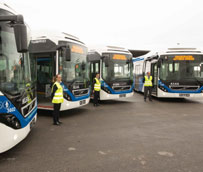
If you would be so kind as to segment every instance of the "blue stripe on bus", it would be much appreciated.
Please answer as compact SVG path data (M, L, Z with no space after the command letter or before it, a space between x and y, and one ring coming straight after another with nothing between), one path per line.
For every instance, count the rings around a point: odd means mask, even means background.
M21 125L22 128L26 127L28 124L34 117L37 113L37 106L33 109L31 113L25 118L23 116L11 102L4 96L0 96L0 113L3 113L12 114L20 121ZM5 107L5 104L6 102L8 107Z
M158 82L160 86L164 87L168 92L169 93L202 93L203 87L203 86L199 88L199 89L194 91L190 90L186 91L187 90L173 90L168 87L163 83L159 80Z
M132 93L134 88L134 81L130 90L118 91L119 92L114 91L108 84L107 85L105 81L101 81L101 86L108 88L112 95L113 94L123 94Z
M90 88L87 95L75 97L67 87L62 83L61 84L63 88L63 91L70 96L72 101L78 101L86 99L90 97Z
M140 61L144 60L144 58L133 58L133 62Z

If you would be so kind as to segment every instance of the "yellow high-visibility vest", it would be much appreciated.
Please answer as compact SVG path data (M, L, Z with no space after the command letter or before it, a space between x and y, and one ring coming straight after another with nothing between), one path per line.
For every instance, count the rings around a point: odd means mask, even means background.
M28 84L27 82L26 87L28 87L26 90L27 97L28 99L28 103L31 103L32 101L33 93L30 87L31 86L29 82Z
M61 83L55 82L52 87L52 91L53 93L53 89L54 85L56 85L58 89L56 91L52 100L52 103L54 103L58 104L63 102L64 101L63 96L63 89L61 85L59 84Z
M95 77L96 83L94 85L94 90L96 91L100 91L101 89L101 85L100 80L99 80L96 78Z
M152 86L152 77L151 75L149 79L148 76L145 76L145 81L144 86Z

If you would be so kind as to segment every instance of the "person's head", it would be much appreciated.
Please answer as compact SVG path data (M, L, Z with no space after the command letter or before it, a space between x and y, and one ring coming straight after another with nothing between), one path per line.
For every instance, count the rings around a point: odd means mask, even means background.
M98 73L96 73L96 78L99 79L100 78L100 74Z
M61 82L61 75L59 74L58 73L55 77L55 78L57 82Z
M147 72L147 75L150 76L150 72Z

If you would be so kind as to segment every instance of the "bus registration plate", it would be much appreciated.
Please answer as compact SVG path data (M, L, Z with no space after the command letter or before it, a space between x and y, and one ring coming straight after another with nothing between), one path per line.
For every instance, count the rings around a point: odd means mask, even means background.
M126 94L120 94L119 96L120 98L125 97L126 97Z
M190 97L190 94L180 93L179 96L182 97Z
M82 105L86 104L86 100L82 100L78 103L81 105Z

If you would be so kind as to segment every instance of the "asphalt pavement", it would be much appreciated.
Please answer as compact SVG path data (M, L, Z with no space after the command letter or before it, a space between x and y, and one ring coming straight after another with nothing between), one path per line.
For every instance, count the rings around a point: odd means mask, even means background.
M63 112L60 120L64 123L59 126L52 125L52 120L51 111L38 111L38 120L36 125L26 139L10 150L0 155L0 172L203 172L203 98L193 99L159 99L153 98L152 102L144 102L142 94L136 93L132 98L113 101L103 101L99 107L93 107L92 103L83 107Z

